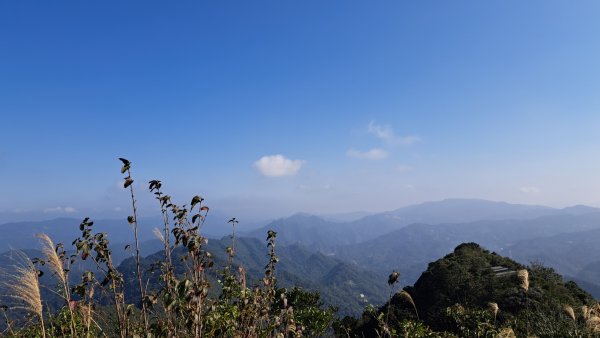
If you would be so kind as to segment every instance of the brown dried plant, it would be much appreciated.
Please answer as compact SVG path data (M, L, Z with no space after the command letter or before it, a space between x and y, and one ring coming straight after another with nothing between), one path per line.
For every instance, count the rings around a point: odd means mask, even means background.
M517 271L517 276L519 279L521 284L520 285L521 288L526 292L528 291L529 287L529 277L528 270L524 269L522 269Z
M416 315L417 319L418 321L419 319L419 315L417 310L416 305L412 297L407 291L403 290L399 293L399 296L404 299L412 305Z
M571 306L567 305L565 305L564 308L565 313L574 321L576 321L576 318L574 310Z
M489 308L492 313L494 317L494 322L496 322L497 315L499 311L499 307L497 303L493 302L489 302L491 303L488 303Z

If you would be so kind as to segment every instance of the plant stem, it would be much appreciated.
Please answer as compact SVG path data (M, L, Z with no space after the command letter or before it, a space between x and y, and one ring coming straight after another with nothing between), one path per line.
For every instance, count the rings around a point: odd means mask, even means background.
M138 281L140 292L141 297L142 314L144 322L145 330L147 331L149 326L148 324L147 311L145 305L145 292L143 287L141 270L140 265L140 255L138 235L138 227L137 212L135 196L134 195L133 184L129 185L131 196L132 205L133 213L133 218L134 232L135 244L136 252L135 257ZM130 169L127 169L127 173L129 178L131 178L131 174Z

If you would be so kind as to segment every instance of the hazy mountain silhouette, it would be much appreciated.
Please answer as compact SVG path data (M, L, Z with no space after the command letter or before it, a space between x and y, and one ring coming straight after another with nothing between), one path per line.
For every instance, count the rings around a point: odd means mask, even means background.
M352 222L331 222L317 216L306 214L297 214L290 217L276 220L261 228L248 234L260 239L269 228L279 232L280 242L288 244L298 243L327 252L332 252L336 247L360 243L370 240L415 223L431 224L452 223L468 223L478 221L493 221L508 220L515 221L533 219L548 216L561 216L584 215L600 211L600 209L582 206L559 209L540 206L513 204L475 199L448 199L440 201L429 202L397 209L393 211L366 216Z

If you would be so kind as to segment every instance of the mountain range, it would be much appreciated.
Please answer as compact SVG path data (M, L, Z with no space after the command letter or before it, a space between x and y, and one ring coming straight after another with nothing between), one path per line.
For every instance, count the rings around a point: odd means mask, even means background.
M490 250L516 260L522 264L538 262L553 268L568 278L576 281L596 298L600 296L600 247L595 244L600 242L600 209L586 206L576 206L560 209L531 205L523 205L473 199L449 199L419 204L381 213L359 213L320 216L302 213L272 221L262 228L238 231L238 237L249 237L240 241L240 263L254 268L253 276L260 275L265 253L262 241L269 229L277 231L278 249L281 248L281 262L282 283L296 283L307 288L319 289L326 301L339 306L348 302L347 314L355 311L362 304L356 294L368 294L368 301L380 302L382 295L375 292L370 294L368 285L378 283L393 270L399 271L403 285L414 283L430 262L449 253L460 243L475 242ZM78 235L79 220L66 218L47 221L0 224L0 251L37 248L37 240L33 237L35 233L45 232L56 242L70 244ZM96 220L95 231L107 232L112 243L116 262L127 266L131 251L123 250L127 244L131 244L132 230L125 220ZM161 243L153 239L152 228L162 226L161 217L140 218L141 253L151 261L153 253L160 250ZM214 253L224 252L228 237L218 239L230 231L226 218L212 215L212 222L208 222L203 230L213 238L209 242ZM344 276L355 276L347 279L351 281L344 285Z

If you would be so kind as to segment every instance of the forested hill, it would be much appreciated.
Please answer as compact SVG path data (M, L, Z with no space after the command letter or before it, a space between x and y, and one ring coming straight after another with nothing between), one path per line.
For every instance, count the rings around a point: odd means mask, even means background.
M580 315L582 306L592 306L595 302L592 296L580 288L573 282L566 282L551 269L538 265L526 267L510 259L488 251L474 243L460 244L452 253L430 264L414 285L405 287L402 293L396 293L392 299L377 311L386 314L388 325L393 329L406 332L406 321L419 319L431 330L461 336L494 336L503 328L509 328L520 336L529 333L541 337L563 337L572 336L578 329L581 335L588 330L585 318L580 321L571 317L571 311L576 317ZM354 321L346 318L346 327L358 336L376 336L376 331L382 329L381 319L373 315L377 310L371 310L364 313L361 319Z
M311 251L300 245L296 244L287 246L277 246L276 253L280 260L276 268L276 273L280 287L287 287L298 286L312 290L318 290L326 304L336 306L340 315L359 315L365 307L365 301L369 301L375 304L383 304L386 298L385 275L362 269L333 257L317 252ZM236 254L233 261L234 266L243 266L249 277L249 285L256 284L264 274L264 268L268 261L267 250L264 242L254 238L237 238L235 245ZM227 237L219 240L209 240L205 250L211 253L214 259L214 270L212 276L213 285L220 277L217 272L227 264L227 247L231 245L231 239ZM127 297L133 301L140 298L135 277L135 262L133 258L128 258L118 267L126 278ZM164 260L164 253L161 251L146 257L142 261L143 267L146 271L145 276L150 277L150 290L159 283L159 272L155 270L154 262ZM175 258L176 271L184 272L184 263ZM174 252L174 257L182 254L183 250Z

